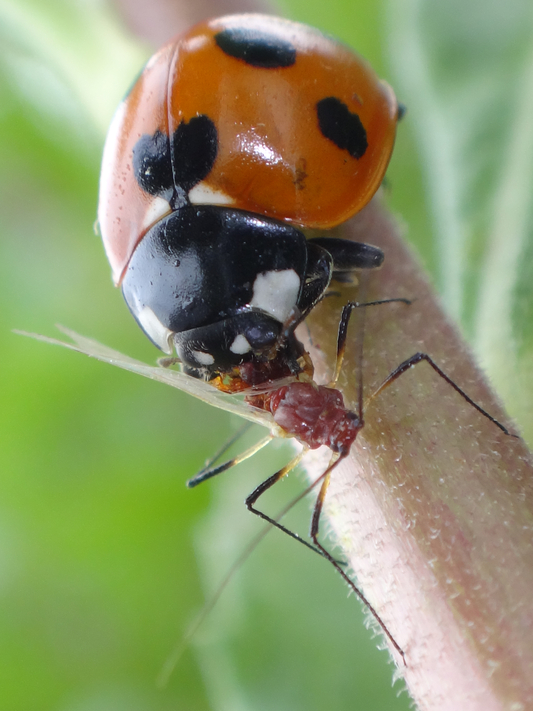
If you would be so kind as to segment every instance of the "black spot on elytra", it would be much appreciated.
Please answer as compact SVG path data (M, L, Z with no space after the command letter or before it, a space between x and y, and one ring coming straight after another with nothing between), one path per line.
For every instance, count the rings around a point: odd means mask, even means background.
M218 150L218 137L215 125L205 114L193 118L187 123L182 121L174 133L172 141L172 152L174 163L175 182L187 192L210 173L216 158Z
M173 183L172 168L170 156L170 148L168 136L157 130L153 136L145 134L137 142L133 150L133 168L135 177L141 188L146 192L153 195L160 195L172 188Z
M143 135L136 144L133 150L133 168L136 179L142 189L150 194L164 196L170 200L172 192L179 193L187 192L209 174L216 158L218 146L217 128L207 116L201 115L191 119L188 123L182 121L174 133L170 142L167 136L158 130L152 135Z
M251 66L269 69L291 67L296 61L296 49L291 43L274 35L244 28L228 29L216 34L214 38L220 49L229 56L242 60Z
M346 104L336 97L327 97L318 102L316 107L320 132L339 148L347 151L353 158L360 159L364 154L368 146L366 131L358 115L350 111Z

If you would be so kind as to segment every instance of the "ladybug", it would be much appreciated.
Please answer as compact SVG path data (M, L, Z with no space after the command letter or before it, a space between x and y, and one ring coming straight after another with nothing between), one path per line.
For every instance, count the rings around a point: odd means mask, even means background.
M350 317L355 307L409 301L404 297L344 305L340 320L333 382L321 386L314 381L312 360L294 332L327 292L332 279L349 280L354 271L379 268L385 258L379 248L338 238L331 230L361 210L378 190L390 158L401 110L391 89L378 79L366 63L342 44L309 27L273 17L252 14L229 16L200 24L153 55L114 117L104 151L98 218L114 278L135 318L153 343L169 355L175 351L182 368L178 371L160 366L174 364L175 357L152 368L65 329L73 344L44 338L172 386L269 429L270 434L241 455L218 466L208 465L187 483L191 488L250 457L275 436L294 437L304 449L287 465L258 485L244 501L249 510L326 558L367 607L405 664L405 653L372 604L318 538L321 513L333 469L348 455L364 423L362 378L355 411L346 406L336 382L343 360ZM310 531L312 545L255 506L262 494L296 467L306 450L327 446L332 453L329 465L307 490L319 485ZM418 363L426 363L471 406L509 436L508 429L471 399L428 355L419 351L396 367L371 395L369 401ZM244 394L242 398L227 397L226 393Z
M377 247L336 238L327 231L350 218L367 204L380 185L391 156L400 109L393 92L362 59L343 44L305 25L269 16L246 14L222 17L201 24L164 46L150 59L114 117L105 146L101 178L98 220L115 283L121 286L128 307L151 341L168 355L175 352L185 372L230 392L304 373L313 374L311 361L293 332L325 294L332 278L344 279L354 270L380 267L384 255Z

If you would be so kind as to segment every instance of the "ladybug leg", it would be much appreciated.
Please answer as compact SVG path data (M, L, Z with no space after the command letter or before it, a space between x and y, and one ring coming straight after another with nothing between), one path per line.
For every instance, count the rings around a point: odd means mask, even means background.
M398 103L397 120L398 122L402 120L407 112L407 107L406 105L399 101Z
M365 244L332 237L320 237L309 239L307 244L308 264L305 283L298 303L299 313L297 317L292 316L292 325L293 331L299 323L303 321L317 304L325 295L332 278L342 281L346 281L354 271L378 268L383 264L384 253L379 248Z
M163 368L167 369L173 367L174 365L178 365L182 362L180 358L176 357L163 357L158 359L157 360L157 365Z
M310 239L309 243L320 247L327 251L331 256L333 261L333 273L351 272L355 270L379 268L383 264L384 258L384 254L381 249L368 244L332 237L320 237Z
M302 292L299 298L297 308L297 314L290 314L287 320L287 325L284 324L283 332L287 331L289 325L293 330L303 321L316 305L323 297L329 285L334 266L332 257L328 251L317 244L315 239L307 242L307 257L308 261L305 281L302 288ZM289 320L293 321L289 324Z
M400 364L395 370L391 372L383 382L372 394L366 403L365 410L370 402L410 368L423 361L427 362L439 376L449 385L467 402L485 417L493 423L507 435L518 438L518 436L510 432L505 426L492 416L473 400L438 366L428 354L418 352Z

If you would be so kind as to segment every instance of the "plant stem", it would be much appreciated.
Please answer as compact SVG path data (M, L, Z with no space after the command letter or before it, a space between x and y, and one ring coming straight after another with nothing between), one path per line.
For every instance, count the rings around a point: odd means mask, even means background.
M352 449L351 456L337 468L329 490L325 512L330 525L363 590L406 655L405 679L419 709L460 711L525 710L533 707L533 469L529 452L521 440L504 434L456 393L423 362L405 373L375 400L365 414L366 425ZM471 353L447 318L415 259L399 236L397 227L376 199L344 228L344 236L380 246L386 255L384 268L372 274L366 300L394 297L416 299L412 305L392 304L365 310L363 385L367 397L399 363L418 351L427 352L452 379L492 415L511 428L497 398L474 363ZM311 350L319 382L327 381L335 358L336 333L341 307L353 294L345 287L339 297L326 298L309 320ZM357 406L356 348L348 345L346 362L339 383L348 407ZM309 466L310 478L316 478L324 464L318 460ZM358 336L355 325L348 343Z

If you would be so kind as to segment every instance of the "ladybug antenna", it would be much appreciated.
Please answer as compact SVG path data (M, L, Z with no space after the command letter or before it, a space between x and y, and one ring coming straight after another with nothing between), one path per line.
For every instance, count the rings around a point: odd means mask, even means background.
M203 469L209 469L240 439L244 436L253 425L254 423L250 421L245 421L239 428L234 435L230 436L226 442L209 458L205 462Z

